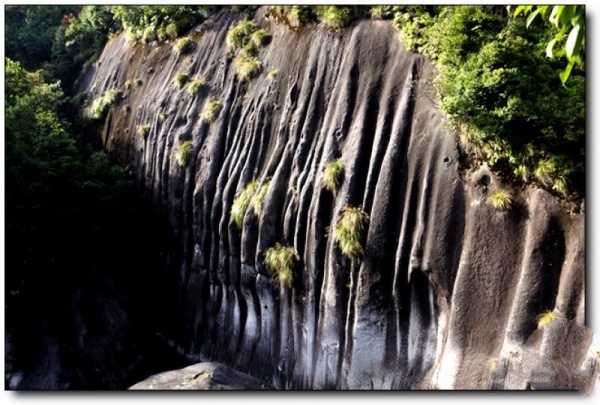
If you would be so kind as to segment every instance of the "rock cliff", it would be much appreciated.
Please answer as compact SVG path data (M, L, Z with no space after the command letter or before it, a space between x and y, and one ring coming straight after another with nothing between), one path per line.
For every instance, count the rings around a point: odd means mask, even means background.
M242 17L227 10L218 13L192 31L193 51L181 56L170 43L145 45L129 41L124 33L113 39L79 85L90 101L112 88L122 89L125 98L111 109L99 127L105 147L122 162L129 165L140 189L169 223L162 288L155 298L166 310L156 321L164 340L191 361L221 362L279 389L519 389L552 387L589 389L596 379L597 360L585 322L585 216L567 212L550 193L537 189L514 190L513 208L503 213L485 203L490 192L512 187L487 169L461 170L457 141L445 128L432 84L433 67L424 57L406 52L390 22L362 20L347 29L333 31L320 27L292 28L260 9L253 19L271 34L271 42L257 52L263 68L253 81L240 81L235 72L236 53L226 45L226 34ZM361 206L369 215L362 258L353 261L342 255L330 233L346 205ZM277 243L294 247L299 256L290 286L278 281L264 263L265 250ZM268 187L260 215L248 208L240 230L229 215L235 199L253 179ZM325 164L339 158L344 166L340 188L334 193L322 187ZM173 78L180 73L201 77L207 82L195 96L173 85ZM208 123L200 117L206 101L217 98L223 106L214 122ZM538 329L537 320L544 311L553 311L558 319ZM182 165L177 157L184 142L192 145L191 157ZM148 124L148 133L138 130Z

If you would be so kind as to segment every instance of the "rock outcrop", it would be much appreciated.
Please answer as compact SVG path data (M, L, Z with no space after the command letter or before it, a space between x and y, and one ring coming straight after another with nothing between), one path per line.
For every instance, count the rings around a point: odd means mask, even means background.
M226 366L216 363L199 363L181 369L157 374L148 378L145 380L136 384L129 388L131 390L262 390L270 388L253 377L238 372Z
M160 300L167 315L155 321L173 347L195 361L218 361L282 389L518 389L535 388L533 373L519 360L532 354L538 362L563 354L563 334L571 336L571 370L591 369L586 378L554 373L545 387L588 389L597 376L597 363L589 332L576 335L574 323L585 324L585 216L566 212L553 195L538 189L514 190L513 209L502 213L485 202L490 192L511 187L485 167L473 172L461 170L457 141L445 128L432 85L433 66L422 56L406 52L390 22L362 20L349 29L331 31L321 27L291 28L259 9L254 20L272 35L271 43L258 51L262 72L252 81L237 80L234 51L226 47L226 34L242 17L222 10L191 33L196 45L190 54L180 56L170 43L145 45L128 41L124 33L109 41L102 56L80 84L90 101L112 88L122 88L126 99L112 108L101 127L105 148L130 166L140 188L169 222L170 242L166 249L164 284ZM341 254L330 232L346 205L360 206L370 215L361 259L352 261ZM295 247L299 257L291 286L279 282L263 263L265 250L278 243ZM259 216L249 207L240 230L229 215L234 200L253 179L269 186ZM340 158L343 163L343 180L335 194L323 188L323 169L329 161ZM194 96L172 84L178 72L204 78L207 84ZM215 122L202 121L202 108L209 99L217 99L223 105ZM560 321L537 330L537 318L546 310L554 311ZM194 145L189 160L182 165L175 156L187 140ZM543 349L533 351L530 338L534 331ZM137 130L142 124L151 127L146 135Z

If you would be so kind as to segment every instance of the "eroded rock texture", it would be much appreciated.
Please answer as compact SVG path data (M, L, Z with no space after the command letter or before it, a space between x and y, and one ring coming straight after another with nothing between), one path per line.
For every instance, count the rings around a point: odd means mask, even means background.
M350 28L334 32L314 27L293 30L269 17L262 8L254 18L273 35L270 44L258 51L263 70L256 79L243 83L236 78L234 52L225 45L226 33L241 17L224 10L194 30L195 49L188 55L179 55L170 44L137 45L121 35L111 41L82 85L91 100L111 88L122 88L126 98L111 110L102 128L104 147L130 165L140 188L169 220L170 235L161 300L167 310L163 324L164 338L190 359L221 362L281 389L326 389L531 388L531 373L524 371L518 353L532 353L525 344L536 329L537 317L545 310L555 310L561 319L584 322L584 216L567 214L552 195L533 188L520 193L511 212L499 212L485 203L488 193L508 186L485 168L475 172L461 173L456 140L445 129L432 86L432 65L421 56L405 52L396 31L388 22L362 20ZM363 259L353 262L342 256L329 232L345 205L362 206L370 216ZM300 257L291 288L277 282L263 263L264 251L278 242L295 247ZM234 198L253 179L270 183L260 216L248 209L240 231L229 215ZM576 389L594 381L597 362L589 349L592 337L574 339L574 371L586 364L589 372ZM322 187L324 165L337 157L344 162L343 182L335 194ZM171 84L176 73L203 77L207 84L195 97ZM544 356L560 356L562 344L556 337L568 330L558 325L543 331ZM215 123L201 121L202 108L209 98L221 100L223 107ZM184 141L193 141L192 157L183 168L174 157ZM558 375L550 386L559 387L568 377ZM136 130L139 125L151 126L146 138ZM268 76L270 69L278 69L275 79ZM142 80L127 90L124 83Z

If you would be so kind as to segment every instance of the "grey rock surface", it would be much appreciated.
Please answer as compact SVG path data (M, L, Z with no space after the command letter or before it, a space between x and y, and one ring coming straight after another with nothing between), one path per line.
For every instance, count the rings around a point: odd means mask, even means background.
M446 130L432 84L433 67L424 57L406 52L390 22L362 20L350 28L332 31L319 27L291 30L260 9L254 20L273 35L269 45L259 50L262 72L251 82L241 82L235 75L235 57L225 42L227 32L242 17L221 11L195 30L196 47L190 55L179 55L170 43L145 45L128 41L124 34L111 40L100 59L79 84L91 101L110 88L125 88L125 82L141 78L142 86L133 86L99 126L105 147L131 168L138 185L168 221L170 236L161 301L171 315L162 328L176 349L196 361L218 361L282 389L452 389L526 389L531 373L501 372L507 356L522 349L536 328L537 317L545 310L555 310L562 319L585 324L585 215L568 213L551 194L539 189L514 190L514 209L502 213L485 203L488 193L510 186L484 167L476 171L461 171L456 138ZM329 232L346 205L362 206L370 216L362 260L352 262L341 254ZM294 246L300 257L291 287L276 282L263 262L265 250L277 243ZM240 231L229 216L233 201L249 181L271 182L260 215L249 208ZM344 164L343 182L335 194L323 189L322 180L325 164L340 157ZM181 72L205 78L207 85L194 97L172 85L173 77ZM590 339L573 339L576 368L591 361ZM211 97L221 100L223 107L215 123L202 122L202 107ZM537 358L562 354L560 341L548 338L544 331L544 349ZM185 140L194 143L191 158L182 168L174 157ZM138 133L137 126L148 124L151 128L147 138ZM267 76L270 69L278 69L275 79Z
M130 387L129 390L261 390L268 389L268 386L264 384L252 377L238 372L224 365L216 363L198 363L178 370L168 371L154 375Z

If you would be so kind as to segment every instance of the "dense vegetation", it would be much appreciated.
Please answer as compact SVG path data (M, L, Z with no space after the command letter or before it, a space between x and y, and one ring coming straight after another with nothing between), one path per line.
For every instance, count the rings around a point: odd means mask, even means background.
M466 154L468 164L488 163L491 167L507 176L524 183L534 182L563 196L573 192L584 193L585 145L585 95L584 55L580 56L578 65L570 68L570 79L563 85L561 76L570 62L561 58L549 59L547 53L548 45L556 36L556 27L550 24L530 24L523 18L514 18L506 7L488 6L435 7L413 6L394 10L394 22L401 32L405 43L410 50L422 52L435 62L439 72L437 85L441 101L440 109L450 118L453 130L460 135Z

